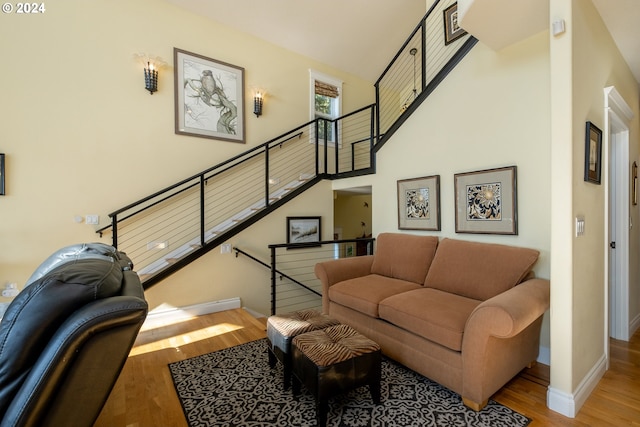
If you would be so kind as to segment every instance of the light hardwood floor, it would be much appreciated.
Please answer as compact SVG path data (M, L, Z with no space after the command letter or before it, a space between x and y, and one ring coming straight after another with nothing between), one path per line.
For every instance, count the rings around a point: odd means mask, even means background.
M169 363L222 349L265 337L265 319L256 319L242 309L237 309L198 317L188 321L141 332L122 372L103 410L94 427L188 427L167 367ZM555 426L640 426L640 331L628 342L611 340L611 366L578 414L576 418L570 419L546 408L546 394L549 381L549 368L543 364L524 371L494 395L493 399L533 419L530 427Z

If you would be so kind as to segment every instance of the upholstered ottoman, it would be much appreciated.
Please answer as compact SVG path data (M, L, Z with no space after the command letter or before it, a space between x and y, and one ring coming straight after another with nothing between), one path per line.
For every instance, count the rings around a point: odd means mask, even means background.
M269 364L271 368L275 367L277 358L282 362L284 370L284 379L283 381L284 389L287 390L291 381L291 343L293 338L300 334L320 329L339 324L338 321L313 309L308 309L280 315L276 315L270 316L267 320L267 336L269 343L268 355L269 357Z
M316 413L318 426L322 427L326 425L328 405L328 399L338 394L363 386L368 385L374 403L380 403L381 351L379 345L353 329L349 326L340 324L321 330L306 333L296 336L292 341L293 389L294 396L299 394L301 383L313 394L316 400Z

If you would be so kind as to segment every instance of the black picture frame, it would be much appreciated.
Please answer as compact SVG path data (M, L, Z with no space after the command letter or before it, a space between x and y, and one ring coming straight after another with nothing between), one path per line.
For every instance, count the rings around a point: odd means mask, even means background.
M321 240L321 216L297 216L295 217L287 217L287 244L300 244L300 246L317 246Z
M602 152L602 131L595 125L591 122L587 120L585 131L585 162L584 181L593 183L599 185L601 184Z
M4 153L0 153L0 194L1 196L5 195L5 155Z
M445 45L449 45L451 43L467 34L467 31L461 28L458 23L458 19L457 2L447 8L443 11L444 23L444 39Z

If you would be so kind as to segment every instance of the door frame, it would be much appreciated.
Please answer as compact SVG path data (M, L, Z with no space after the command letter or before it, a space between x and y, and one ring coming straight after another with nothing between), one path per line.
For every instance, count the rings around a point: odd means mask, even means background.
M605 98L604 121L604 152L607 157L604 163L605 169L604 175L605 179L605 223L607 228L605 246L605 275L604 280L605 314L604 318L605 326L605 352L608 368L609 360L609 336L628 341L629 337L629 308L628 304L629 286L629 227L630 223L629 208L629 123L633 116L633 112L615 88L611 86L604 89ZM616 241L615 265L610 265L611 249L609 245L611 241ZM611 221L615 222L615 235L611 235ZM611 271L614 270L616 280L610 283ZM615 217L611 216L612 208L611 203L615 203ZM613 301L609 298L610 292L614 296ZM616 180L612 184L609 180Z

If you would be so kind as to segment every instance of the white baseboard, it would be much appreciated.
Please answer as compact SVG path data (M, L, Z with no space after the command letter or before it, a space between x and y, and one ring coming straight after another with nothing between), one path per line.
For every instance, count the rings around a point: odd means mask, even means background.
M574 418L602 377L606 370L606 359L603 355L581 382L574 393L570 394L554 388L549 387L547 393L547 406L552 410L570 418Z
M269 317L266 315L251 309L247 307L244 307L242 308L254 317L260 319L258 318Z
M155 328L161 326L187 320L195 316L239 308L241 307L240 298L236 297L228 299L197 304L183 307L171 308L163 308L150 311L142 327L142 330Z

